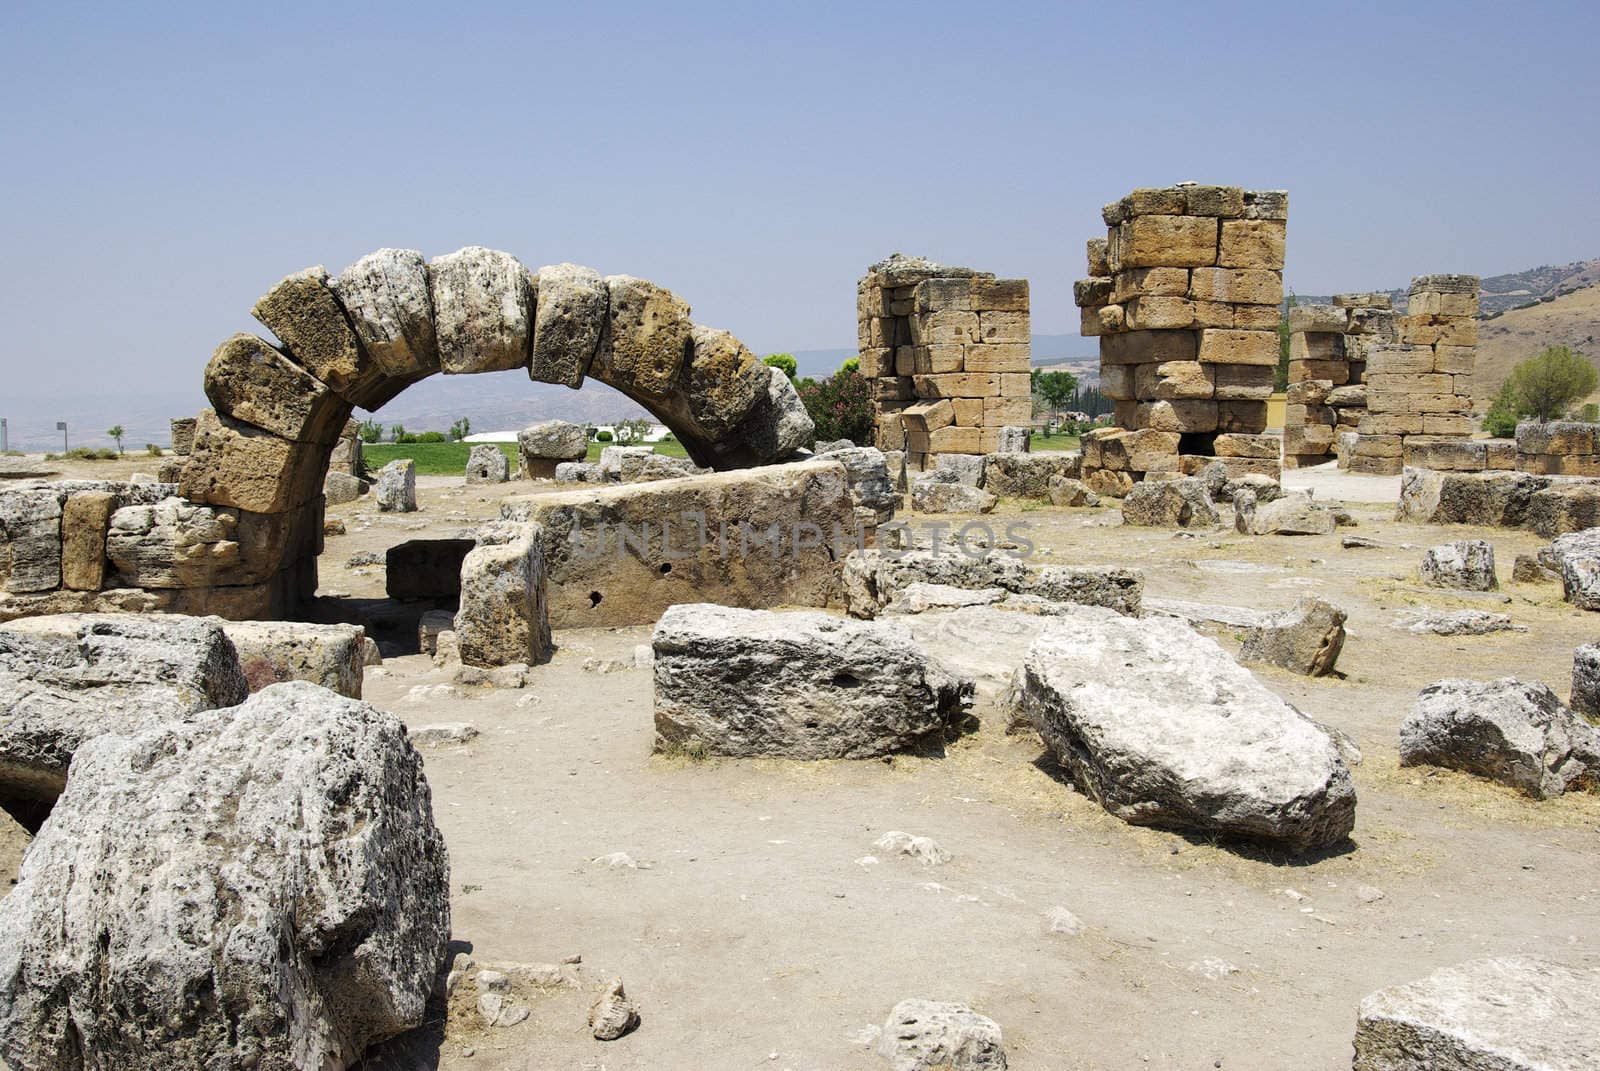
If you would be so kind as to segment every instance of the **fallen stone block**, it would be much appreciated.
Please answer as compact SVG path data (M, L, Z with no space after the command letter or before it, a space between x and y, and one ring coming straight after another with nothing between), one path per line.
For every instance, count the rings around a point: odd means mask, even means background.
M1333 671L1345 639L1344 623L1348 617L1344 611L1315 596L1302 596L1292 608L1272 615L1248 633L1241 649L1240 660L1274 665L1308 676L1324 676Z
M1557 567L1562 581L1564 599L1583 610L1600 610L1600 528L1591 528L1557 537L1550 546L1550 555Z
M1080 479L1061 476L1051 477L1048 493L1049 500L1054 505L1060 507L1093 507L1099 505L1099 497Z
M1032 645L1019 672L1015 700L1018 715L1035 727L1056 759L1081 790L1123 821L1272 842L1299 853L1340 844L1353 829L1356 797L1350 774L1331 735L1262 685L1212 641L1169 618L1129 619L1096 609L1080 608L1052 621Z
M1403 473L1397 520L1429 524L1463 524L1487 527L1521 527L1528 520L1534 495L1550 486L1551 478L1512 472L1458 473L1408 467Z
M455 612L451 610L436 609L423 612L418 620L418 652L430 656L436 652L438 637L443 632L454 632L455 624Z
M367 484L357 477L344 473L331 471L324 477L323 495L327 505L340 505L357 500L366 490Z
M543 530L551 628L655 623L671 604L700 601L755 608L784 605L825 606L838 595L839 561L861 542L843 464L829 458L633 485L615 485L506 499L501 508L505 519L537 522Z
M1546 538L1553 539L1563 534L1574 532L1600 525L1600 479L1555 479L1550 486L1534 492L1529 500L1523 526Z
M941 454L937 456L933 473L946 474L935 477L946 482L960 483L973 487L982 487L985 468L985 460L983 455L967 454Z
M1080 475L1081 455L1075 452L1046 451L1038 453L1008 452L990 453L983 458L982 487L996 496L1044 500L1049 497L1051 480L1057 477L1076 478Z
M1477 610L1464 610L1448 611L1425 610L1401 613L1395 624L1414 634L1431 634L1448 636L1467 635L1482 635L1500 631L1527 631L1526 627L1515 625L1509 615Z
M845 559L842 585L847 610L856 618L874 618L907 588L918 583L973 590L999 588L1015 597L1034 596L1047 602L1096 606L1135 616L1139 613L1144 583L1139 571L1116 567L1049 565L1033 567L1021 558L1005 551L990 551L974 556L951 547L888 553L877 550L856 550Z
M1547 686L1506 677L1488 683L1450 678L1425 687L1400 730L1400 765L1433 765L1464 771L1504 783L1540 800L1575 790L1600 791L1600 732L1566 708Z
M939 745L966 718L974 682L950 674L919 649L903 625L853 621L810 611L787 612L743 610L707 604L684 604L668 609L654 631L656 751L702 748L713 754L808 759L870 757L927 744Z
M1203 481L1195 476L1171 480L1145 481L1138 484L1123 498L1122 515L1124 525L1173 528L1205 528L1220 525L1220 517Z
M1575 649L1569 706L1574 711L1592 720L1600 718L1600 644L1584 644Z
M1559 570L1550 569L1540 559L1538 555L1518 554L1514 560L1512 580L1517 583L1541 583L1560 582L1561 578Z
M269 686L240 705L157 722L135 732L104 734L78 748L71 779L25 859L15 888L0 907L0 1056L17 1068L113 1067L194 1069L250 1066L348 1068L369 1045L420 1025L451 930L445 844L434 824L422 763L395 717L305 682Z
M608 482L603 469L596 463L576 462L561 462L554 466L553 477L556 482L601 483Z
M917 512L948 514L960 514L989 513L994 509L998 501L995 495L985 490L961 483L945 481L935 478L941 474L937 471L926 473L911 484L912 508Z
M919 614L936 610L947 610L968 606L987 605L1002 601L1009 594L1001 588L967 589L948 585L914 582L899 591L889 604L882 609L882 614Z
M472 445L465 471L465 479L468 484L508 482L510 476L509 459L497 445L490 443Z
M872 528L891 521L901 500L891 484L887 462L883 452L873 447L858 447L844 440L846 445L825 452L825 456L837 460L845 466L851 499L858 520L864 528Z
M415 463L410 459L398 459L385 465L377 474L374 486L376 501L380 512L412 512L417 510L415 475Z
M1315 503L1309 495L1298 493L1287 493L1268 502L1259 502L1252 490L1242 489L1234 495L1235 527L1240 533L1254 535L1332 535L1338 524L1334 512Z
M62 790L73 755L82 743L101 735L131 732L154 719L177 717L244 701L249 689L233 645L217 621L172 615L65 614L24 618L0 626L0 797L50 801Z
M900 1001L892 1010L879 1035L875 1051L897 1071L1004 1071L1008 1067L1000 1026L993 1020L974 1011L966 1004L913 999Z
M1596 1009L1600 1007L1600 970L1573 968L1542 959L1517 957L1481 959L1437 970L1420 981L1379 990L1361 1001L1354 1041L1354 1071L1563 1071L1594 1067L1600 1029Z
M1490 591L1498 588L1494 562L1494 546L1486 540L1463 540L1430 548L1424 555L1420 567L1420 581L1427 586L1477 591Z
M361 699L364 675L364 631L360 626L280 621L241 621L223 623L223 629L235 648L250 691L254 693L271 684L295 680L311 682L352 699Z
M459 608L453 619L462 662L468 666L490 668L519 664L533 665L549 660L551 649L543 534L536 524L502 523L481 529L477 546L467 554L461 565Z
M588 437L584 426L560 420L547 420L530 425L518 432L519 474L523 479L557 478L556 467L565 462L582 462L587 455Z

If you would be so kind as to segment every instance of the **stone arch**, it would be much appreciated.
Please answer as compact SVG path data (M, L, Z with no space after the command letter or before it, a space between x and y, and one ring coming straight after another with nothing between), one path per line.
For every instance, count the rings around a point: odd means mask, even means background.
M214 409L200 414L178 492L191 503L228 511L241 560L217 564L228 584L270 588L271 614L282 612L315 591L315 558L321 545L322 486L331 453L354 408L376 411L408 386L436 373L449 375L526 368L531 380L577 388L591 375L642 405L670 427L696 463L720 470L780 461L808 442L814 429L791 383L728 332L691 323L688 303L646 280L563 263L530 271L509 254L476 246L426 261L416 250L380 249L333 276L319 265L285 277L256 302L251 312L278 340L238 334L220 344L204 371L204 390Z

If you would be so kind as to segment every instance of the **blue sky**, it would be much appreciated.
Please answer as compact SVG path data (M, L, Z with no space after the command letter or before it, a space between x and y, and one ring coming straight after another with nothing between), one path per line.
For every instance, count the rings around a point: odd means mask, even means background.
M1302 293L1393 285L1430 271L1498 272L1600 255L1600 81L1592 57L1600 21L1595 5L1382 4L1300 10L1296 5L922 4L540 4L9 5L0 49L6 120L0 128L0 217L7 254L0 263L0 373L15 393L188 387L220 339L251 326L249 304L280 276L315 262L336 270L378 246L416 247L433 256L472 243L507 249L532 266L564 260L644 276L680 292L702 322L731 329L760 352L854 344L854 282L867 264L897 249L1031 279L1036 332L1076 331L1070 292L1102 203L1135 187L1189 179L1291 190L1287 282Z

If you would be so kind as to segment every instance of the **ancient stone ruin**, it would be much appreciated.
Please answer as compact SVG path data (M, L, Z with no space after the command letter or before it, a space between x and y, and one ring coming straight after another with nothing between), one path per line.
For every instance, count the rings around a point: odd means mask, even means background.
M940 454L988 454L1000 450L1003 427L1027 427L1031 420L1029 285L1026 279L996 279L993 274L895 255L871 267L857 285L858 338L862 374L874 380L878 449L905 452L905 463L912 472L933 468Z
M1342 435L1353 437L1367 409L1366 367L1369 353L1378 346L1398 340L1398 317L1387 294L1343 294L1334 296L1332 304L1294 306L1289 311L1290 340L1287 397L1283 446L1283 466L1289 468L1321 464L1335 455ZM1342 463L1349 463L1345 452L1339 454Z
M1140 189L1102 209L1108 237L1088 242L1088 277L1075 285L1075 300L1082 310L1082 335L1100 338L1101 391L1115 402L1116 429L1099 430L1085 440L1083 478L1096 492L1120 494L1150 473L1192 475L1219 459L1232 477L1254 472L1277 476L1279 443L1264 434L1277 359L1287 210L1286 192L1183 184L1159 189Z

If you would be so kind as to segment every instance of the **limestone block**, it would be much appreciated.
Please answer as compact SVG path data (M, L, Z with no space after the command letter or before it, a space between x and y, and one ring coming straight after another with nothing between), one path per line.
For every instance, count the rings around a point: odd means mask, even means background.
M1430 765L1456 769L1504 783L1537 799L1549 799L1574 790L1595 791L1600 784L1600 731L1563 705L1552 691L1542 683L1525 683L1509 677L1487 682L1458 679L1441 680L1423 689L1400 729L1401 766Z
M1026 342L1014 343L971 345L964 347L962 370L971 373L1029 373L1030 347Z
M1186 208L1186 188L1173 186L1158 188L1137 188L1122 199L1120 205L1123 216L1129 218L1145 215L1184 215Z
M1201 363L1277 366L1280 350L1277 332L1212 329L1201 331L1197 358Z
M434 313L441 371L448 375L524 368L528 361L535 306L528 273L522 264L509 254L474 245L433 259L429 265L430 295Z
M1264 269L1215 268L1195 268L1191 274L1189 296L1197 301L1220 302L1234 304L1278 305L1283 299L1282 277L1279 271Z
M971 312L952 309L936 309L911 318L911 340L915 345L964 344L982 342L979 314Z
M352 699L361 699L364 671L364 629L354 625L275 621L231 621L223 624L223 630L234 647L250 693L258 692L269 685L294 680L307 681Z
M1178 267L1210 266L1218 263L1218 221L1214 218L1177 215L1136 216L1119 224L1117 245L1120 264L1126 268L1167 266ZM1275 265L1250 263L1234 265L1244 267L1270 267ZM1277 267L1282 264L1281 249Z
M1003 396L1000 373L954 373L942 375L921 375L913 377L915 396L925 398L978 398Z
M413 512L417 510L414 461L410 459L398 459L388 463L377 473L374 486L376 502L380 512Z
M62 495L52 487L0 490L0 574L7 592L24 593L51 591L62 584Z
M1220 524L1220 516L1203 481L1194 476L1157 482L1147 481L1135 485L1122 500L1122 523L1134 526L1180 528L1211 528Z
M1183 298L1189 296L1190 284L1190 271L1185 268L1157 267L1153 268L1130 268L1119 272L1113 277L1110 302L1118 304L1137 298L1160 296Z
M1282 221L1242 219L1222 221L1220 237L1216 259L1210 262L1224 267L1269 269L1281 271L1284 263L1286 223Z
M1485 540L1462 540L1430 548L1425 552L1420 567L1420 581L1427 586L1478 591L1494 590L1498 588L1495 566L1493 544Z
M462 663L488 668L518 663L533 665L548 661L552 649L547 597L543 531L535 524L502 523L480 530L478 545L463 558L460 571L460 605L454 620Z
M996 1022L961 1003L911 999L896 1004L879 1032L874 1048L877 1055L888 1063L892 1071L934 1071L945 1068L958 1071L1006 1071L1007 1061L1001 1029Z
M349 317L350 323L371 361L388 377L409 382L439 370L439 358L426 260L418 251L385 248L361 258L329 283Z
M983 398L983 426L989 428L996 428L1028 424L1032 417L1033 403L1031 397L1011 397L1007 398Z
M468 484L483 483L503 483L509 479L509 459L497 444L481 443L472 446L465 469L465 479Z
M929 434L929 449L935 453L953 452L958 453L981 453L980 429L969 427L949 426Z
M1291 361L1333 361L1346 359L1344 340L1344 336L1339 334L1317 333L1295 333L1291 335L1289 355Z
M1113 279L1108 276L1098 276L1074 281L1074 303L1080 307L1097 307L1112 303L1114 299Z
M747 347L729 332L691 324L690 331L692 355L684 381L690 415L702 429L713 436L729 434L748 418L767 394L769 370Z
M1396 343L1376 346L1367 351L1366 359L1369 387L1379 389L1370 377L1398 374L1409 375L1434 373L1435 355L1431 348L1424 346L1415 346ZM1447 390L1449 386L1448 381L1443 381Z
M237 334L218 346L204 372L204 390L217 412L294 442L332 446L338 439L351 413L351 404L265 341L251 334Z
M548 420L529 425L517 434L521 478L549 478L555 476L554 468L558 463L583 460L587 454L588 440L587 433L583 426L566 421Z
M1117 365L1196 360L1198 352L1198 334L1190 331L1134 331L1101 339L1101 365Z
M1133 428L1182 433L1216 431L1218 426L1218 402L1206 400L1179 400L1142 402L1138 405L1133 424Z
M1346 308L1339 306L1335 297L1335 304L1312 304L1296 305L1289 310L1289 327L1292 334L1316 332L1343 335L1349 325L1349 314Z
M997 496L1043 500L1049 497L1051 481L1058 477L1076 478L1080 471L1080 457L1075 453L1060 451L1042 451L1038 453L1009 452L988 454L983 458L981 484L984 489Z
M1159 364L1142 364L1135 367L1135 388L1132 396L1142 400L1208 399L1215 394L1215 366L1192 362L1164 362Z
M331 506L344 504L357 500L366 491L366 484L360 479L347 473L330 471L324 479L323 494L326 504Z
M315 266L284 278L256 302L251 313L277 337L297 364L349 402L370 409L388 399L384 370L365 354L323 267Z
M1215 216L1221 218L1238 218L1245 214L1245 191L1238 187L1224 186L1190 185L1183 187L1187 213L1196 216Z
M196 423L194 418L176 418L170 421L171 435L171 449L174 454L181 457L188 455L192 447Z
M1322 676L1332 673L1345 640L1346 612L1315 596L1301 596L1292 608L1269 615L1258 625L1250 629L1241 647L1240 660L1274 665L1308 676Z
M1209 365L1215 384L1214 396L1220 400L1267 401L1274 391L1273 382L1273 370L1265 366L1221 364Z
M1109 256L1109 245L1107 239L1099 238L1090 238L1086 244L1086 261L1088 274L1093 277L1104 277L1110 275Z
M106 538L111 516L116 506L116 494L104 491L86 491L69 495L61 509L61 582L66 588L82 591L98 591L103 584L106 562Z
M207 412L198 417L194 449L183 469L179 493L194 502L231 506L257 513L285 512L319 496L327 449L291 441L220 414Z
M1026 311L983 311L978 314L979 320L978 333L980 342L992 344L1008 344L1012 343L1027 344L1030 340L1030 317Z
M901 418L909 429L924 432L931 432L950 425L955 421L954 409L949 400L941 399L936 401L917 403L902 411Z
M528 369L531 380L576 388L580 386L599 347L606 325L610 300L608 286L597 271L574 264L562 263L538 269L532 338Z
M1139 297L1128 300L1124 305L1127 326L1131 330L1187 329L1195 325L1195 306L1191 300L1181 297Z

